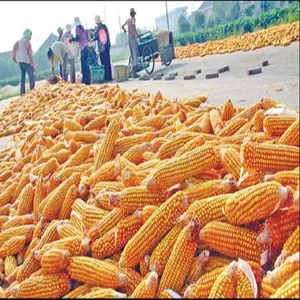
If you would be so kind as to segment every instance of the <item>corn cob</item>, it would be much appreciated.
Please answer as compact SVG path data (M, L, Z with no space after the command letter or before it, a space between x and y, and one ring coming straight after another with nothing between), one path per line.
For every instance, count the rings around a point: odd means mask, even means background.
M56 249L54 248L44 253L41 258L41 265L44 272L50 274L54 273L58 273L60 272L67 267L68 264L70 259L70 253L69 251Z
M214 109L209 112L210 120L213 131L216 135L219 134L220 130L224 127L224 124L219 113L216 109Z
M78 131L82 130L82 126L80 124L73 120L66 119L63 124L64 130L77 131Z
M144 143L146 144L136 145L132 147L127 151L123 154L123 157L133 163L137 165L142 162L143 158L143 155L148 148L149 150L150 144L148 143Z
M4 262L4 268L5 276L7 277L14 272L14 271L18 266L17 260L16 260L15 256L11 256L13 255L9 256L6 256Z
M80 179L80 173L74 173L71 177L64 182L57 188L52 192L40 203L40 208L45 202L45 204L42 210L42 214L45 220L50 220L54 218L58 215L61 206L64 200L69 189L73 184L77 185L79 183Z
M189 284L197 281L204 272L206 266L209 260L209 256L210 254L208 250L204 250L196 257L195 257L193 262L189 271L189 273L186 279L186 284Z
M10 202L13 197L14 192L16 189L18 185L18 183L17 182L13 182L13 183L9 185L6 189L4 189L0 195L0 205L3 206Z
M278 257L276 261L275 266L279 265L285 258L299 252L299 224L298 226L293 232L291 235L286 241L283 246L282 252L281 253Z
M296 271L294 275L283 284L270 298L299 298L299 293L300 295L299 288L299 282L300 278L299 276L300 270Z
M70 291L70 283L69 278L66 274L60 273L58 274L53 274L38 276L24 280L22 283L11 288L10 291L13 296L19 298L60 298Z
M58 151L59 152L49 154L45 154L38 159L35 163L38 164L45 162L53 158L56 158L59 164L62 164L67 161L72 154L69 150L63 149L62 149Z
M1 231L0 236L0 246L1 246L12 237L17 236L25 236L26 238L26 243L28 243L31 241L35 227L34 225L23 225L21 226L9 228L5 230Z
M142 211L143 219L143 223L145 223L150 217L158 207L159 206L153 205L148 205L144 206Z
M122 170L121 179L124 185L124 187L133 187L141 185L142 181L144 178L144 176L141 176L133 170L130 170L127 166L126 168Z
M220 113L222 121L227 121L231 119L234 115L235 111L235 109L231 101L230 100L226 100L222 106L221 113Z
M124 189L119 193L112 193L110 197L110 202L112 206L116 206L121 208L125 213L129 214L134 212L137 210L142 208L147 205L157 205L163 203L168 197L167 191L163 191L159 193L155 192L148 191L144 186L138 186L136 187L129 187Z
M81 230L74 226L70 224L65 224L61 225L58 225L57 229L58 235L59 233L59 238L62 239L67 237L78 236L82 236L83 238L83 234L82 230Z
M12 171L7 169L8 168L4 169L5 170L1 172L0 177L0 182L4 182L13 175Z
M87 234L91 239L92 240L96 240L114 227L124 218L126 214L125 215L124 211L119 208L114 208L110 213L103 217L100 221L95 224L88 230Z
M69 168L78 166L88 159L90 152L90 145L83 145L64 163L63 168Z
M32 212L33 208L34 193L34 189L32 185L31 184L27 184L23 189L16 201L18 204L17 214L20 215L24 215L29 213Z
M100 129L105 126L105 124L107 117L106 115L102 115L90 121L84 128L84 130L89 131L89 130Z
M106 191L109 192L120 192L124 187L123 183L121 182L106 181L102 181L102 182L97 183L90 191L91 194L95 196L102 192Z
M136 126L149 126L154 127L158 129L161 129L165 122L165 121L164 117L158 116L151 116L153 117L148 117L143 120L136 123Z
M3 215L5 216L0 216L0 229L2 229L3 225L4 224L10 219L9 216Z
M32 252L38 244L40 240L40 238L38 237L34 237L36 238L33 238L26 250L24 256L24 260L30 255L31 255Z
M80 214L73 210L71 211L70 220L70 225L74 226L76 228L83 234L85 233L85 227L83 222L83 218Z
M136 288L130 297L131 298L154 298L155 296L158 284L158 275L157 273L152 271L153 272L150 272Z
M264 144L260 144L252 142L247 142L241 146L241 161L244 168L249 170L262 171L276 172L286 170L290 170L298 166L299 166L299 154L300 156L299 148L290 146L282 145Z
M300 173L298 168L297 170L285 171L278 172L273 175L266 175L264 179L266 180L264 181L274 180L278 182L284 186L290 186L294 189L296 189L296 188L299 183L299 179Z
M74 173L78 173L77 172L81 174L88 170L92 165L91 163L87 163L79 166L67 168L64 168L60 173L59 172L57 176L62 182L64 181L68 178Z
M193 298L197 299L202 298L208 298L209 295L213 286L213 285L218 277L225 269L225 267L219 267L210 272L207 273L201 276L196 283L190 285L186 290L184 294L185 299L186 298Z
M66 148L65 143L61 142L57 142L59 143L54 144L52 147L47 150L47 154L55 153L61 150Z
M118 265L122 266L129 267L137 265L139 262L149 251L151 249L157 245L159 241L162 237L172 226L175 221L185 210L187 206L186 197L183 192L177 192L157 209L146 222L139 230L129 241L126 245L123 251Z
M70 263L68 267L68 273L71 278L78 281L93 285L97 285L102 286L106 288L117 288L122 286L126 284L127 280L127 276L123 273L118 272L114 269L112 269L110 264L99 260L88 257L77 256L71 258Z
M82 284L61 298L64 299L77 298L85 295L91 291L91 286L87 284Z
M258 242L256 239L258 235L254 232L245 228L237 227L230 224L220 222L216 221L212 221L205 226L200 232L200 242L202 241L208 244L209 247L218 252L224 255L235 258L241 258L247 260L251 260L259 263L262 259L262 266L265 262L265 257L261 257L263 253L266 249L266 244ZM220 241L225 240L230 240L231 241L230 245Z
M205 142L205 140L203 136L198 136L200 137L196 137L191 140L184 145L175 153L175 157L178 157L192 150L193 150L198 147L202 146Z
M278 142L278 144L280 144L292 146L299 147L299 118L297 118L282 135L279 139Z
M119 174L119 170L118 166L115 161L111 161L104 164L104 165L95 172L93 172L88 181L88 183L91 187L95 186L98 182L105 181L112 181L116 179Z
M195 201L188 209L179 219L181 222L185 223L194 219L196 219L200 229L210 222L218 219L224 217L223 209L230 195L224 194L226 195L221 195L215 196L201 200Z
M245 224L264 218L268 217L281 207L282 207L287 198L287 189L282 186L278 183L274 182L270 182L266 183L261 183L252 187L247 188L239 191L231 195L225 205L225 214L230 223L238 225ZM258 204L261 207L257 207Z
M225 136L232 136L243 126L248 122L247 119L240 118L236 118L234 121L230 122L223 127L218 133L218 136L224 137Z
M234 298L235 294L235 288L237 277L237 263L238 262L234 261L228 265L225 269L217 278L212 287L208 298Z
M99 139L99 135L95 132L89 131L73 131L71 132L69 131L65 133L65 136L67 141L71 139L72 139L77 142L82 142L80 141L87 143L94 143Z
M0 256L3 257L13 255L15 255L20 252L24 249L25 245L26 236L16 236L12 237L3 244L0 249Z
M48 174L52 174L53 172L59 168L59 164L56 158L53 158L46 162L39 172L39 175L43 177L47 176Z
M96 287L92 288L92 291L80 297L78 297L83 299L85 298L90 299L97 298L95 299L103 298L107 299L112 298L126 298L127 296L126 294L118 292L113 289L108 289Z
M150 257L151 256L147 255L140 261L139 268L139 273L144 277L148 274L150 267L149 269ZM121 256L121 253L120 254Z
M175 184L184 181L185 179L193 176L211 168L215 165L216 161L216 157L214 154L213 147L204 145L185 154L180 157L172 159L162 164L152 173L150 178L148 178L146 185L148 189L155 190L162 190L166 188L170 187Z
M267 116L264 118L263 125L263 129L266 134L270 136L279 136L283 135L286 130L295 122L296 118L291 116Z
M195 253L196 253L197 243L199 230L198 226L196 222L191 222L181 231L176 241L166 265L159 285L158 294L167 288L171 288L176 292L180 292L184 284L185 280L192 265Z
M6 222L4 222L1 228L1 231L3 231L10 228L24 225L28 225L33 224L33 222L34 220L32 215L28 214L22 216L18 216L12 217L6 220ZM4 217L3 215L2 217Z
M70 216L72 208L71 208L76 199L78 195L78 191L76 187L76 185L72 185L68 190L68 191L64 200L63 201L59 214L58 219L68 219Z

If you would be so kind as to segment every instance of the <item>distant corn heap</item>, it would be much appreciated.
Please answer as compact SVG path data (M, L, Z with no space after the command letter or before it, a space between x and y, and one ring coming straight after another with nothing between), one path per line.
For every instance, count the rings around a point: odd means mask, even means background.
M268 46L286 46L295 41L299 41L299 21L293 23L275 26L242 35L234 35L224 39L220 40L208 41L204 43L200 44L197 43L175 48L175 57L179 59L198 56L202 57L207 55L216 54L221 54L230 53L238 51L249 51Z
M0 116L0 136L13 135L13 144L0 153L0 245L1 285L0 298L154 298L208 298L263 298L299 297L299 123L298 112L280 105L270 98L263 98L247 108L235 107L229 99L219 106L208 105L204 96L174 102L166 100L159 91L155 96L134 90L126 91L117 86L87 86L59 83L55 86L38 88L12 102Z

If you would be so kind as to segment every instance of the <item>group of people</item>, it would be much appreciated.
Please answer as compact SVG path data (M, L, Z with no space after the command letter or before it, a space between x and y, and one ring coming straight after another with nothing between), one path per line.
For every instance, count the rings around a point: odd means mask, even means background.
M108 30L106 25L102 21L99 15L95 15L95 22L96 25L94 29L85 29L81 23L79 17L74 17L75 33L75 37L72 33L72 24L67 24L64 31L60 26L57 31L59 36L58 41L54 42L47 52L47 56L50 62L52 75L55 75L55 70L54 63L57 62L60 66L60 77L67 82L69 73L71 83L76 83L75 66L75 57L80 50L81 71L82 77L81 83L89 85L91 82L90 66L97 64L96 54L94 46L96 41L98 49L101 65L104 65L105 75L105 81L108 82L112 81L112 73L110 57L110 52L111 44ZM25 93L25 77L27 72L29 77L30 91L35 87L35 79L34 72L36 71L33 56L31 44L32 31L26 28L21 39L15 43L12 54L12 58L15 63L19 63L21 74L21 95ZM132 61L132 78L138 78L137 72L138 58L138 45L137 40L138 34L136 28L135 11L132 7L130 10L130 17L121 28L126 32L125 27L127 24L130 53Z

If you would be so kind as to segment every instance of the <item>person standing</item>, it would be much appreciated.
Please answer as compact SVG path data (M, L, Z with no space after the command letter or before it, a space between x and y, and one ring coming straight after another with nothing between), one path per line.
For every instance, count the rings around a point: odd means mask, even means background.
M57 41L52 44L52 45L48 50L47 54L49 61L50 59L52 75L54 76L55 75L54 62L58 62L60 64L62 71L62 80L63 78L66 83L68 79L67 67L68 59L67 47L62 41Z
M71 34L72 26L69 24L67 24L66 27L66 31L61 38L61 41L66 45L68 56L68 64L70 68L70 75L71 83L75 83L76 82L75 73L75 60L76 52L77 48L74 42L72 42L73 36L72 32Z
M21 80L20 93L22 96L25 92L25 88L26 74L27 72L29 79L30 90L34 89L35 85L35 75L34 77L35 67L33 59L33 58L31 42L30 41L32 36L32 32L30 29L26 29L23 34L23 36L20 40L16 42L13 48L12 56L12 60L16 63L19 63L20 68L21 72Z
M93 40L97 41L98 45L98 50L100 57L101 64L104 65L105 73L105 80L108 82L112 81L111 63L110 58L110 49L111 45L110 40L109 33L106 25L102 23L102 21L99 15L95 15L95 20L96 26L94 32L94 36Z
M57 30L58 36L58 41L61 41L61 39L63 35L63 31L61 27L60 26ZM62 73L62 67L60 64L60 74L61 78L63 78Z
M132 70L133 78L138 78L139 76L136 72L137 67L139 63L138 52L138 48L137 37L139 37L139 36L136 29L136 21L135 17L136 13L133 7L130 10L130 17L125 23L122 27L123 31L126 33L125 25L127 25L128 29L128 39L130 52L132 63Z
M72 41L79 41L79 46L81 57L81 65L82 79L82 83L87 84L85 85L90 85L91 81L90 70L89 71L88 60L89 51L88 48L88 42L86 30L84 28L81 24L79 17L74 17L74 22L76 26L76 37L72 39L74 40Z

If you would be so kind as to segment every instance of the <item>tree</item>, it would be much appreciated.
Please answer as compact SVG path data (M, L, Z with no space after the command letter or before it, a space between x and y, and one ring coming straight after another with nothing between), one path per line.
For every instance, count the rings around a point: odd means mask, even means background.
M245 10L245 14L248 18L249 17L253 16L254 8L255 10L255 5L253 4L251 5L249 5Z
M208 21L207 26L210 28L214 27L214 18L212 17L210 17Z
M200 29L204 27L205 21L205 14L197 11L194 16L194 24L193 24L195 28Z
M189 22L187 21L183 15L181 15L178 20L178 28L180 33L185 33L190 31L191 30L191 26Z

